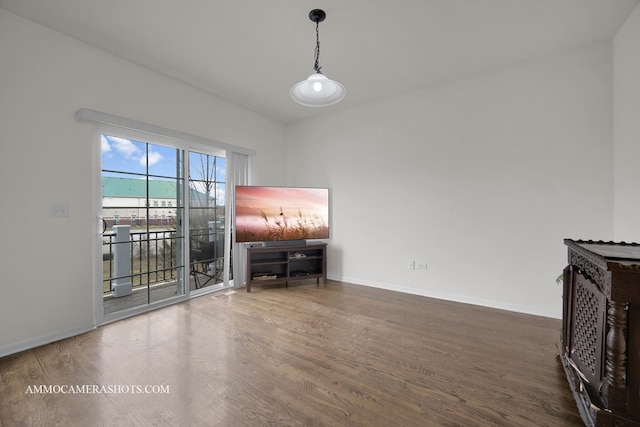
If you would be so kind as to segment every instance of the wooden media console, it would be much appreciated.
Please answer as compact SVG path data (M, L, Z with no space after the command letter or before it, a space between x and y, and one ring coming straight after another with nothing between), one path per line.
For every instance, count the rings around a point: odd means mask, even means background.
M251 285L283 283L287 286L289 281L315 278L318 284L320 279L326 280L326 243L314 243L305 245L285 246L255 246L247 247L247 269L246 276L247 292L251 291Z

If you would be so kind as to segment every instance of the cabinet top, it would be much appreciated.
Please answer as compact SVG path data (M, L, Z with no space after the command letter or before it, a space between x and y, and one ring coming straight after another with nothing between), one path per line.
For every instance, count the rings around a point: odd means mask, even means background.
M565 243L569 248L585 250L601 257L607 262L610 261L618 262L622 264L640 264L640 244L636 243L617 242L591 241L565 239Z
M577 267L578 271L596 284L600 291L612 301L640 304L640 244L636 243L572 240L565 238L565 244L568 248L568 264Z

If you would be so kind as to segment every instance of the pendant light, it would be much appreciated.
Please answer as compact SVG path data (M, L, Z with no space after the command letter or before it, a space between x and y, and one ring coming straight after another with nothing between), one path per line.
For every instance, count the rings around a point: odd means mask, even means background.
M329 106L339 102L346 96L346 91L343 85L333 80L329 79L321 72L321 68L319 64L320 51L319 32L319 23L323 21L326 17L325 11L318 9L314 9L309 14L310 20L316 23L316 41L314 69L315 73L293 86L290 92L291 97L297 102L303 105L313 107Z

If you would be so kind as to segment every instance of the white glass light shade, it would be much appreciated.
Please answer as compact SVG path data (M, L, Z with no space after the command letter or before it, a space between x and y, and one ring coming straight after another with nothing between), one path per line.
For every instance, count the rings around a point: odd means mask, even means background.
M312 107L327 106L337 103L345 97L346 91L343 85L333 80L329 79L321 73L314 73L305 80L300 82L293 86L290 92L291 97L297 102L303 105Z

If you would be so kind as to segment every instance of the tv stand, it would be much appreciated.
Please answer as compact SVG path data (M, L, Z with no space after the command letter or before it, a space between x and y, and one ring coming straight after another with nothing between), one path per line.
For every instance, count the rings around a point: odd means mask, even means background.
M326 281L326 243L314 243L305 245L283 246L259 246L247 247L247 265L246 278L247 292L251 292L252 285L273 284L279 284L284 283L287 287L289 281L315 278L318 285L320 278Z

